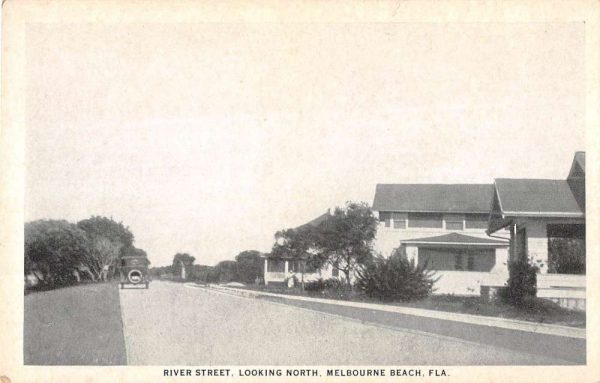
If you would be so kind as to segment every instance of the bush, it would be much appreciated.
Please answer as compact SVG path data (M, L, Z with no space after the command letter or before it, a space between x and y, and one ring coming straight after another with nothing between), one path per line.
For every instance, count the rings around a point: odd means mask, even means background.
M405 256L396 250L389 258L385 258L380 255L376 257L368 264L361 269L357 271L357 280L356 287L370 297L376 297L382 300L396 300L407 301L424 298L430 295L433 290L433 285L440 278L433 278L434 272L427 270L425 265L415 265L414 260L407 260Z
M571 274L586 274L586 261L585 263L586 252L585 239L571 238L549 238L548 245L548 273Z
M334 278L324 279L320 278L317 280L305 283L305 288L304 286L305 291L312 291L321 292L327 290L345 290L349 288L346 283L340 279Z
M520 260L509 262L509 278L507 283L507 287L500 296L513 305L519 307L524 307L527 301L536 296L537 290L537 273L539 268L527 260Z

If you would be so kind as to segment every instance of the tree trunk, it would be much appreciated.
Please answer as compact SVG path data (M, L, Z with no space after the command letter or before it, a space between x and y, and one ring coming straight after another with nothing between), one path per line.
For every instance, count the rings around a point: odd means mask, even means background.
M344 273L346 276L347 283L349 288L352 289L352 286L350 276L350 270L344 270Z

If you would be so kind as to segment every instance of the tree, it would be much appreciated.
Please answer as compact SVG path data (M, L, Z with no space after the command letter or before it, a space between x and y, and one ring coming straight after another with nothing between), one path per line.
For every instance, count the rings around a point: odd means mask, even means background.
M344 208L337 207L333 214L318 226L313 232L314 243L317 250L316 257L320 262L329 264L334 268L344 273L347 283L351 287L351 276L359 266L363 265L372 258L371 248L376 232L378 223L367 203L347 202Z
M272 248L271 255L272 258L288 258L301 264L301 277L302 289L304 289L304 275L307 264L310 269L318 269L324 265L324 260L316 254L317 251L315 242L319 228L311 226L303 226L299 228L281 230L275 233L275 243Z
M183 280L188 280L193 278L192 274L193 268L193 264L196 258L186 253L176 253L173 259L172 270L176 278Z
M133 243L134 237L130 230L121 223L118 223L110 218L96 216L92 216L91 218L79 221L76 226L83 230L86 234L89 250L83 260L83 263L94 273L98 280L108 280L108 270L115 267L117 258L122 255L122 250L133 248Z
M33 274L42 285L49 287L67 284L74 281L74 275L78 273L78 269L82 261L87 256L88 252L86 233L75 225L63 220L39 220L25 224L25 230L24 257L25 275Z
M239 253L235 258L237 265L237 275L241 282L246 283L252 283L263 274L263 267L264 261L261 256L260 252L253 250L247 250Z
M215 267L215 270L217 274L218 282L225 283L238 280L238 265L236 261L228 260L219 262Z

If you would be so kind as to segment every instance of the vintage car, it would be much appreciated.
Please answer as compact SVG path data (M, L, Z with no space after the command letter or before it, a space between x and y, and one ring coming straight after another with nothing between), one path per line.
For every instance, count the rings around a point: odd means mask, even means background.
M120 258L120 288L123 289L126 284L137 286L144 285L147 290L150 281L148 269L149 261L145 256L125 256Z

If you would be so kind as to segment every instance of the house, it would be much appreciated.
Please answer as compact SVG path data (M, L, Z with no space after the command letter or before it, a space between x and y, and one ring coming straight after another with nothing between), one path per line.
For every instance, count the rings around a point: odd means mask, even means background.
M494 186L490 184L377 184L372 208L379 219L379 225L373 249L385 256L389 256L395 249L400 248L405 251L408 258L435 271L439 279L435 286L435 294L479 295L481 284L504 284L508 277L507 260L508 262L509 232L503 229L498 230L493 238L486 234Z
M513 179L501 178L495 180L492 205L487 233L491 235L508 229L510 236L510 260L530 258L539 268L538 283L538 296L548 298L568 307L583 308L585 302L585 152L577 152L573 159L569 173L565 179ZM550 247L554 241L562 239L581 244L579 258L584 265L573 275L573 268L564 270L550 255ZM553 254L556 259L566 254Z
M319 269L312 267L308 264L294 258L290 255L273 256L272 254L267 254L262 256L264 257L264 281L265 285L274 284L286 284L291 288L294 284L294 277L299 281L311 281L319 279L337 278L340 276L338 270L328 265L326 265ZM308 227L317 227L330 216L330 209L327 212L302 225L295 228L294 230L301 230Z

